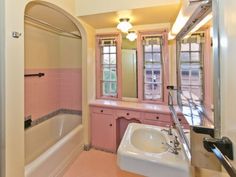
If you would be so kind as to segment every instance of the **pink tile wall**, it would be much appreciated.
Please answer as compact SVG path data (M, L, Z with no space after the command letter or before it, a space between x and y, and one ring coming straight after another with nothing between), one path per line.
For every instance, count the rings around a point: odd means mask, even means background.
M63 108L77 110L82 110L82 73L81 69L60 69L60 107Z
M25 72L26 74L33 73L37 73L41 72L45 73L45 76L40 78L38 77L25 77L25 116L31 115L33 120L34 120L49 113L61 108L72 109L77 110L81 110L82 106L82 76L81 69L26 69Z

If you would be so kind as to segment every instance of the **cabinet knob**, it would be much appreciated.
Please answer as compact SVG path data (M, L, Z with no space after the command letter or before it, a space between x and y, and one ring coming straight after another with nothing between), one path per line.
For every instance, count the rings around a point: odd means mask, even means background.
M100 111L103 113L103 110Z
M112 124L109 124L109 126L112 126Z
M125 114L128 116L131 114L129 113Z
M156 118L158 121L159 117L159 116L157 116Z

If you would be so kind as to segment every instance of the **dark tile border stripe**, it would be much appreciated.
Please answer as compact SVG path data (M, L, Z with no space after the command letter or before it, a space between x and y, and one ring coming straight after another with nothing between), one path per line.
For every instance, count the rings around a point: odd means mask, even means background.
M27 128L27 129L37 125L56 116L56 115L63 114L69 114L78 115L82 116L82 111L78 110L73 110L67 109L61 108L63 109L59 109L48 114L37 119L32 121L31 126Z

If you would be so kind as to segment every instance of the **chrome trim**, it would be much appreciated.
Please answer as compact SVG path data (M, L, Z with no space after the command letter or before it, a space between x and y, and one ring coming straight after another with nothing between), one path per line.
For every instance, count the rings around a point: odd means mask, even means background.
M189 141L185 134L177 116L177 114L174 107L173 102L173 98L170 92L169 91L168 98L168 102L169 100L168 104L170 112L171 112L172 118L175 124L175 127L177 131L176 131L178 135L180 143L181 143L184 149L185 154L189 161L191 160L191 159L190 142Z
M215 138L220 138L221 134L221 90L220 86L221 82L220 65L220 48L219 43L220 45L219 21L219 0L214 0L212 5L213 13L213 64L214 68L213 75L213 93L214 113L214 122L215 134Z
M199 6L193 13L186 23L185 25L178 34L177 33L176 39L179 40L183 38L203 19L212 11L212 0L208 0L210 1L200 1L203 2Z

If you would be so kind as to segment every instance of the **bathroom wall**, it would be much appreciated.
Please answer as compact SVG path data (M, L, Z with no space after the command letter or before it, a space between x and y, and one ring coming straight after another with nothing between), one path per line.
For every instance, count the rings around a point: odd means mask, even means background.
M40 78L38 77L25 77L25 117L31 115L32 119L36 119L62 108L82 111L82 74L81 67L82 59L81 50L82 52L81 40L62 36L47 31L26 23L25 28L25 74L42 72L46 75Z
M1 147L4 152L4 167L5 176L10 177L23 177L24 163L24 127L23 123L24 119L24 87L23 89L24 77L23 75L24 71L24 52L23 37L16 39L11 37L11 33L15 31L23 33L24 7L24 1L4 0L3 12L1 8L1 15L3 15L4 21L4 38L3 43L4 43L1 47L4 51L4 69L3 73L4 81L4 85L1 85L5 91L3 107L4 111L4 125L3 134L1 131L1 136L4 136L5 141L3 146Z
M220 9L219 17L220 17L219 23L220 31L220 61L221 67L220 65L221 73L221 126L222 136L227 136L233 141L234 147L234 158L236 158L236 109L235 109L236 91L235 93L236 87L235 70L236 62L235 58L236 54L235 47L236 49L236 30L235 32L236 26L236 10L235 12L236 4L235 0L226 0L224 1L218 1ZM236 167L236 160L234 160L234 164Z
M3 33L5 40L1 40L4 44L0 43L1 49L4 50L4 72L3 70L4 84L0 86L4 88L5 92L5 96L3 105L4 113L4 129L1 129L1 135L5 137L4 145L1 147L4 152L4 165L2 166L3 170L1 173L5 173L4 176L11 177L24 177L24 126L22 123L24 120L24 12L26 4L32 0L2 0L1 2L0 11L1 17L4 18L4 31ZM50 2L64 9L75 17L75 7L74 0L45 0L45 2ZM83 43L84 46L83 51L83 60L87 60L87 51L86 30L78 23L77 23L81 28L84 36ZM22 33L22 36L17 39L11 37L11 32L16 31ZM83 99L83 104L87 106L87 93ZM83 62L83 68L87 68L87 62ZM87 119L84 113L83 118ZM85 78L87 73L82 76ZM5 4L2 7L2 1ZM88 95L93 95L88 92ZM85 106L82 108L85 109Z

